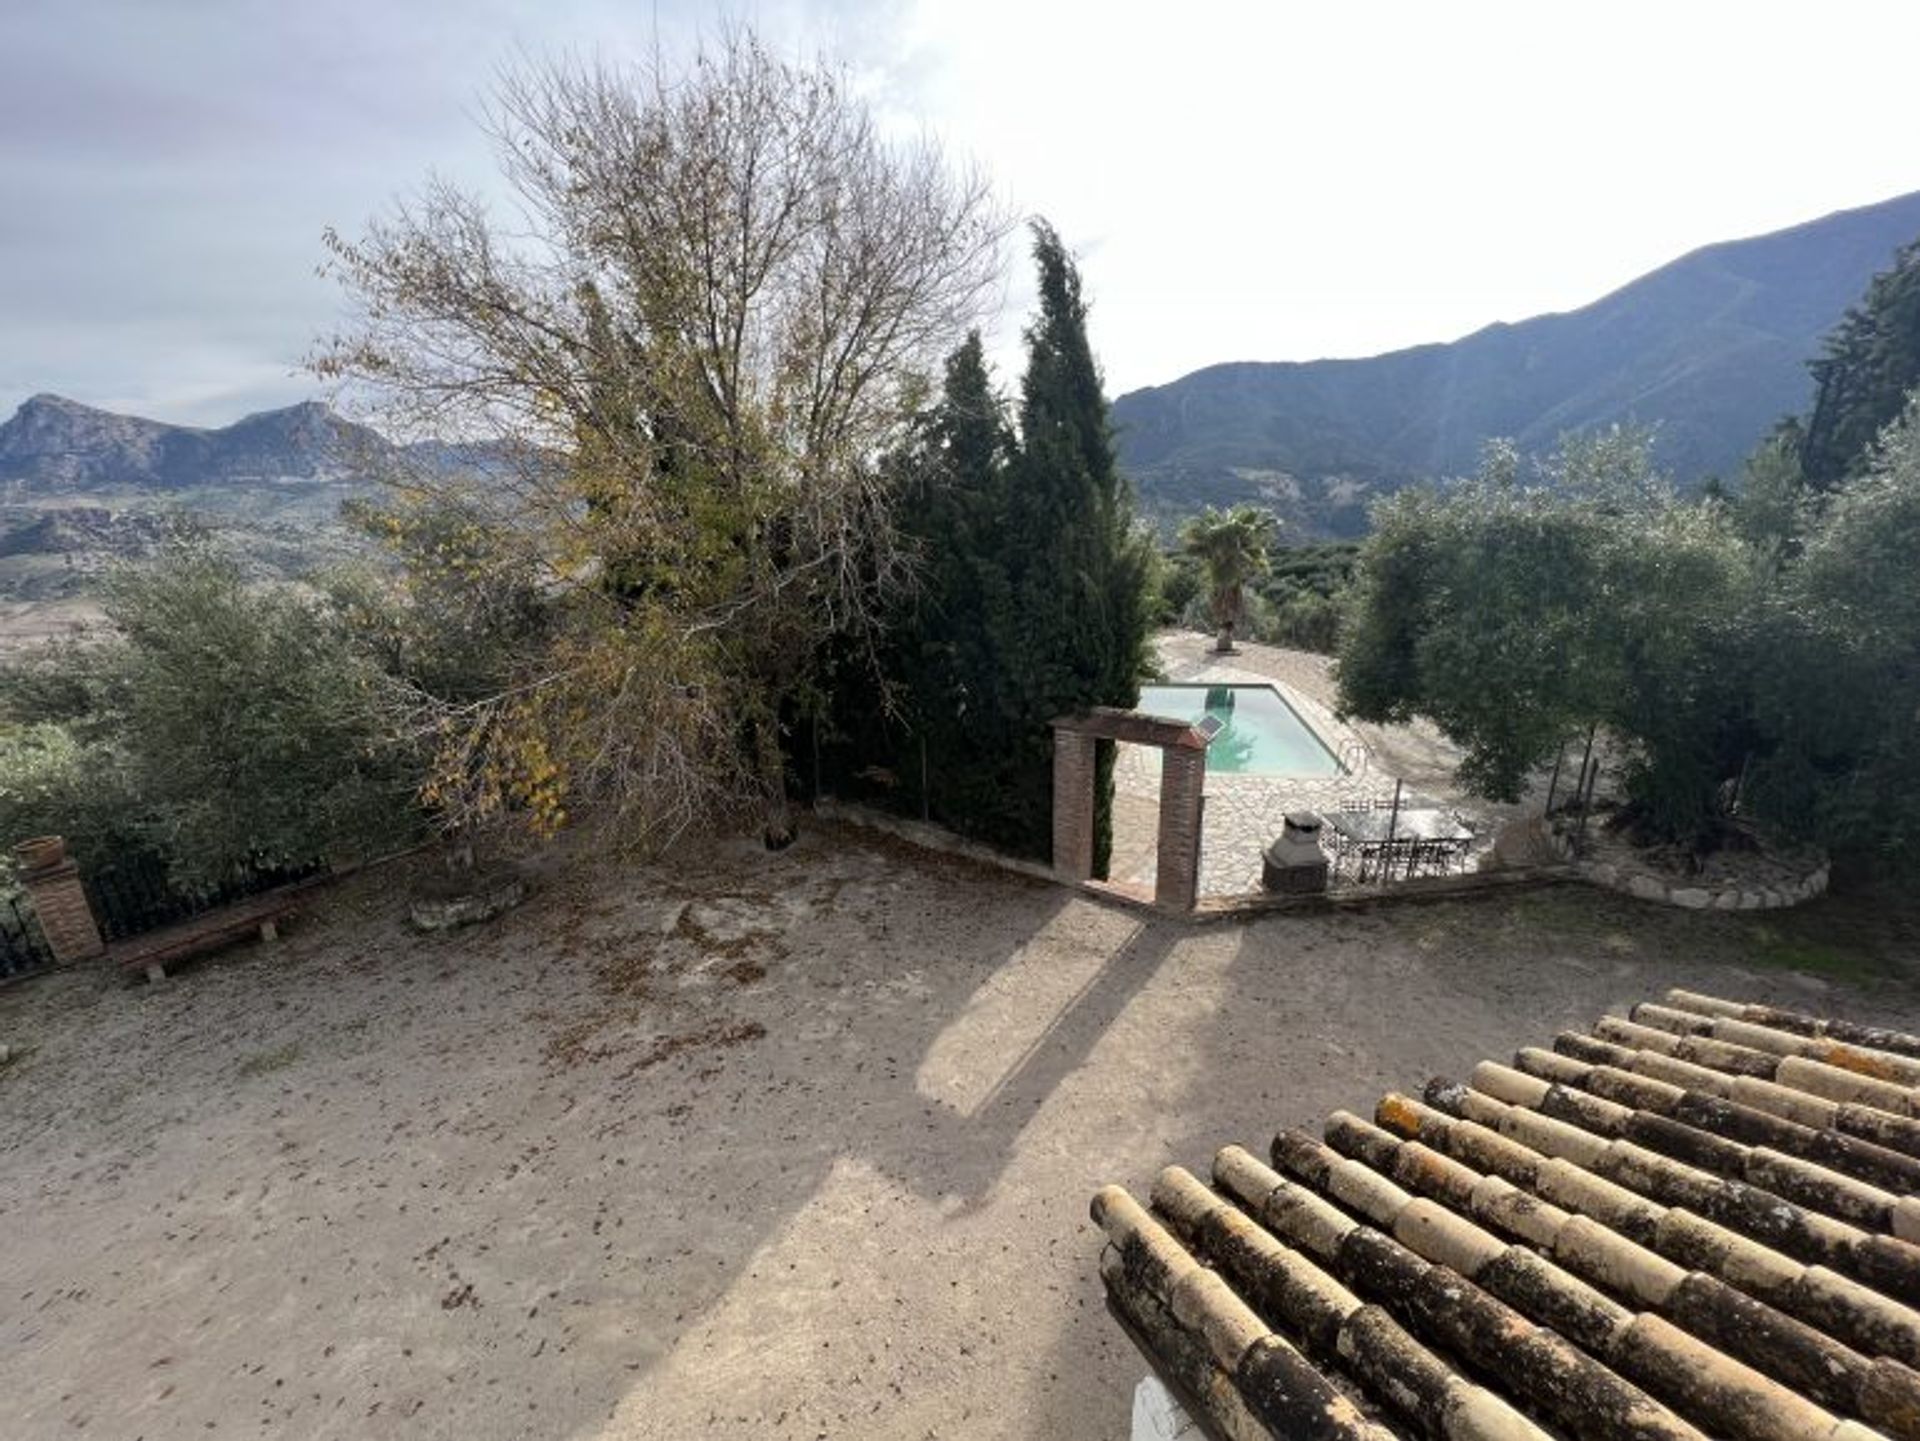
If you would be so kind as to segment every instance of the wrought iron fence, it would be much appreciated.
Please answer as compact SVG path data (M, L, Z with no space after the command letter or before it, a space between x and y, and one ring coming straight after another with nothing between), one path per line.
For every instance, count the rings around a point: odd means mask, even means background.
M206 913L235 902L319 874L325 866L319 861L290 864L262 862L239 867L214 882L189 883L172 876L164 859L151 853L124 853L109 861L83 870L82 882L103 938L110 942L129 938Z
M42 969L52 964L53 957L30 906L24 905L22 896L17 893L0 898L0 981Z

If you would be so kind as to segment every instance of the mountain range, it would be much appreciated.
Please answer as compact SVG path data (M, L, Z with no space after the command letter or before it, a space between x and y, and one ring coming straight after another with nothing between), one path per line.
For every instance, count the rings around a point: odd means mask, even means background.
M1281 514L1291 540L1359 534L1369 499L1415 480L1470 473L1486 438L1509 437L1524 450L1544 454L1566 432L1625 421L1654 425L1658 461L1683 484L1737 473L1742 460L1782 415L1803 411L1812 393L1807 367L1824 336L1901 246L1920 235L1920 192L1757 237L1711 245L1670 263L1577 310L1489 326L1461 339L1362 359L1216 364L1165 385L1125 393L1112 406L1120 455L1148 511L1164 521L1208 504L1258 503Z
M152 555L173 531L174 515L188 515L261 576L296 577L343 555L359 543L340 522L341 501L373 489L371 475L394 459L395 449L376 433L312 402L254 414L216 430L178 426L94 408L44 393L28 399L0 429L0 652L21 636L40 637L92 612L84 599L94 594L110 561ZM58 623L44 626L41 613L51 613Z
M1900 246L1920 234L1920 192L1780 231L1699 249L1578 310L1489 326L1464 338L1363 359L1217 365L1117 399L1112 410L1121 458L1150 514L1167 522L1207 504L1261 503L1282 515L1290 541L1358 534L1371 498L1416 480L1470 472L1487 437L1510 436L1525 450L1546 452L1564 432L1624 421L1656 425L1658 458L1683 483L1731 473L1779 416L1804 409L1820 340ZM37 556L61 556L53 587L84 587L75 554L145 544L156 532L138 516L179 506L249 532L238 540L297 564L312 537L333 532L340 499L365 489L398 453L378 434L312 402L251 415L220 429L184 427L95 409L55 395L35 395L0 427L0 596L23 593L16 571ZM466 448L424 444L406 455L427 464L474 463Z
M257 413L218 430L186 427L95 409L56 395L42 394L28 399L0 429L0 496L10 500L134 492L175 492L211 486L293 481L350 483L390 449L382 438L314 401Z

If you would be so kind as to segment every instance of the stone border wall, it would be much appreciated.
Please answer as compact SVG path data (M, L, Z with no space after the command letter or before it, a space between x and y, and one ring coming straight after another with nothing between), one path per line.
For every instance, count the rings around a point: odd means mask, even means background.
M1550 832L1550 843L1580 880L1641 899L1693 910L1752 911L1780 909L1799 904L1827 892L1831 867L1824 856L1811 860L1805 870L1788 881L1763 884L1754 880L1724 880L1708 886L1697 879L1668 877L1637 866L1612 861L1577 858L1572 838L1557 831Z
M1211 922L1279 912L1331 914L1393 904L1431 902L1562 883L1577 878L1571 867L1556 863L1412 879L1387 887L1298 895L1262 892L1200 897L1191 909L1165 907L1146 888L1092 879L1078 880L1062 876L1048 865L1009 856L930 823L910 820L824 795L813 804L812 813L818 819L878 832L928 851L953 856L1171 918L1195 922Z

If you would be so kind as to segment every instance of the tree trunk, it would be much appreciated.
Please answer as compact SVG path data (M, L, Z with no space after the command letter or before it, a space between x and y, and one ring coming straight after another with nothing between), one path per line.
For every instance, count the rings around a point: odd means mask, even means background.
M797 839L797 830L786 792L784 758L781 750L776 709L755 722L757 766L766 797L763 827L763 843L769 851L783 850Z

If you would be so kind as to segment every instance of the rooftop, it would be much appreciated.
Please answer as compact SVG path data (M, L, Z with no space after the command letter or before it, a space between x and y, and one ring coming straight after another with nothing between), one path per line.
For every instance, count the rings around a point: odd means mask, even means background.
M1420 1098L1389 1092L1368 1118L1337 1110L1319 1138L1295 1129L1276 1135L1265 1160L1233 1144L1215 1154L1209 1185L1177 1165L1159 1174L1146 1207L1114 1185L1097 1192L1091 1208L1108 1241L1099 1266L1112 1311L1196 1420L1219 1436L1523 1438L1563 1435L1586 1441L1724 1436L1746 1441L1839 1441L1920 1437L1920 1132L1920 1035L1677 990L1655 1003L1474 1069L1468 1081L1431 1080Z

